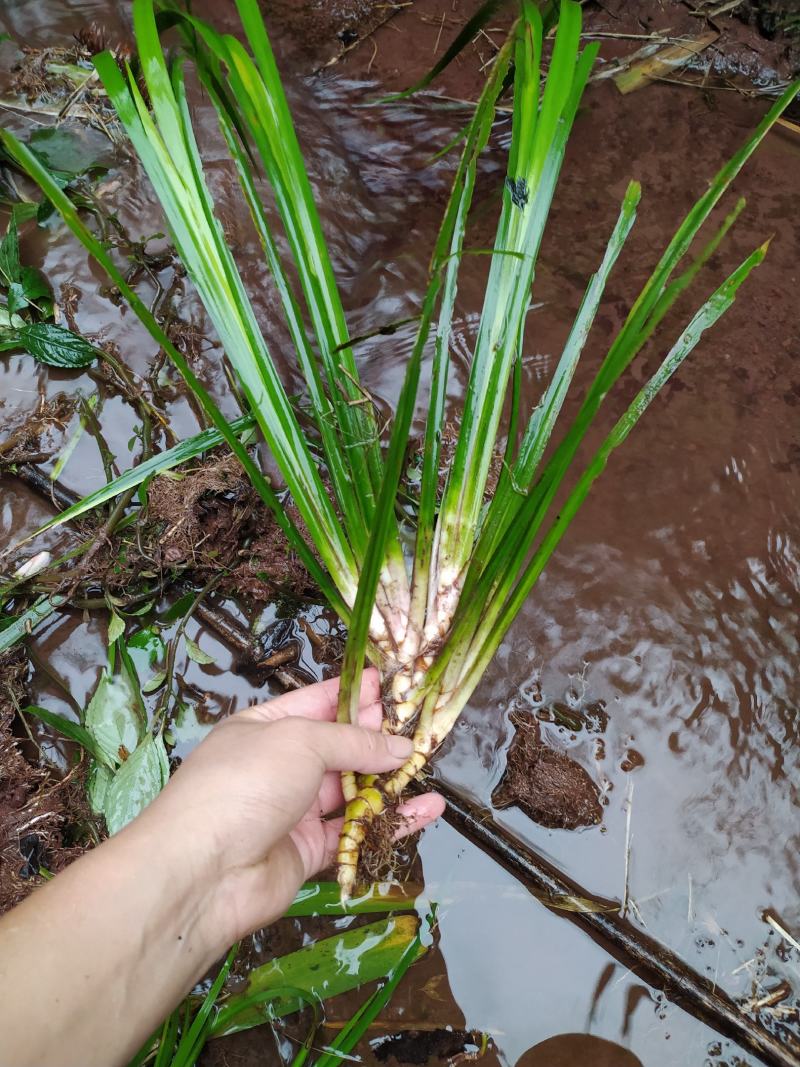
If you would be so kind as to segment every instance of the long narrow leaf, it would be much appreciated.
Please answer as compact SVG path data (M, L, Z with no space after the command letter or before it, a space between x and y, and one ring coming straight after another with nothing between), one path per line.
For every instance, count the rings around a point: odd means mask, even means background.
M600 304L608 277L632 228L641 194L639 183L631 182L627 190L616 225L605 251L602 263L590 281L552 379L542 399L530 417L518 454L511 465L504 468L481 533L481 537L470 564L470 576L474 583L518 510L519 496L528 490L551 435ZM465 584L464 597L469 597L470 582Z
M49 530L77 519L83 515L131 489L136 488L148 479L198 457L223 443L223 436L217 428L209 428L144 461L62 511L17 543L15 547L19 547ZM250 416L244 416L229 423L232 432L239 435L253 429L256 421Z
M438 285L438 274L445 270L437 328L431 377L431 391L424 439L410 612L410 632L421 633L424 625L434 538L435 515L439 484L442 427L444 420L449 368L449 349L459 270L467 218L473 195L478 157L488 141L497 102L508 71L514 39L510 37L498 55L469 125L448 205L434 251L431 267L431 285Z
M329 602L346 621L350 609L288 515L282 503L248 453L210 395L196 376L182 354L174 345L143 302L128 284L104 246L88 229L79 217L75 207L32 152L8 131L0 128L0 141L15 161L39 186L46 197L60 213L71 230L97 262L102 266L153 338L165 350L220 433L239 460L253 485L274 515L278 524Z
M25 640L37 626L48 618L67 602L67 598L61 595L41 596L33 605L0 630L0 654L9 650L21 641Z
M655 373L637 395L599 448L560 510L558 516L527 565L507 599L499 592L492 603L483 605L481 624L475 633L468 672L464 682L464 692L479 678L588 493L593 483L606 466L611 452L622 444L659 391L698 343L703 333L717 322L734 301L737 291L753 269L763 261L769 242L754 251L703 305L688 324Z
M377 493L382 471L377 422L358 385L358 372L348 341L348 332L318 214L272 50L256 0L237 0L237 7L262 81L253 77L252 63L237 40L227 37L230 54L247 95L243 104L251 104L245 115L276 195L276 200L289 238L326 370L332 400L336 408L341 428L348 436L345 444L351 451L354 478L359 480L353 491L361 494L366 520L370 518L374 504L369 492Z
M543 27L536 7L524 3L525 19L517 36L514 129L504 201L478 334L458 442L441 509L442 524L439 554L440 585L444 589L460 588L464 566L469 558L503 407L506 388L524 316L529 305L533 271L568 136L597 49L590 47L577 59L581 8L571 0L564 0L542 105L537 98ZM526 258L522 268L517 261L509 252L521 254Z
M24 714L32 715L64 736L78 743L99 763L112 769L114 768L107 756L97 744L88 730L79 723L39 706L29 705L21 709Z
M402 957L408 947L416 938L419 920L411 916L399 916L343 932L279 958L250 972L245 989L230 996L221 1007L210 1029L209 1036L220 1036L256 1026L271 1018L297 1011L309 999L321 1001L387 975ZM301 992L287 995L287 987Z
M186 107L180 65L169 79L157 35L152 0L133 0L142 66L153 111L152 118L129 71L126 83L108 52L96 57L94 62L105 88L158 193L176 246L226 349L257 420L320 553L346 600L354 595L355 576L353 560L264 339L218 220L204 178ZM180 136L180 145L166 145L167 130L170 136Z
M240 944L236 943L230 950L224 962L202 1002L187 1032L182 1035L171 1067L192 1067L200 1053L212 1019L212 1012L238 952Z
M342 1062L354 1049L369 1027L390 1000L400 982L410 967L425 951L419 935L410 943L387 977L386 981L371 995L342 1029L326 1051L316 1060L316 1067L338 1067Z

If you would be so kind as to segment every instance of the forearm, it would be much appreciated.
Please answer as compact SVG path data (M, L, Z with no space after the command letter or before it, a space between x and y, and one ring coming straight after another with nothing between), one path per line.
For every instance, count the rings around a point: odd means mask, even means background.
M399 769L412 753L411 740L379 732L378 672L367 671L361 689L368 729L334 722L338 684L327 681L295 695L243 711L216 727L187 759L153 803L121 833L78 861L0 921L0 1067L123 1067L208 968L245 934L269 923L285 911L300 884L334 860L341 821L327 819L343 804L340 772L345 769L370 775ZM418 829L441 812L440 799L419 797L399 809L408 830Z
M197 980L228 947L209 933L204 919L204 878L193 868L191 855L176 838L165 838L163 823L146 814L123 832L82 858L0 921L0 1022L2 1067L40 1067L56 1063L61 1067L125 1064Z

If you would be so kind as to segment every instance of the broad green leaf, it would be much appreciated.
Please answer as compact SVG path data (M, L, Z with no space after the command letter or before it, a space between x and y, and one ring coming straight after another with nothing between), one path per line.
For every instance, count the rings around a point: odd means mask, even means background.
M166 648L165 644L158 630L153 627L146 627L133 634L127 641L128 648L131 653L135 652L146 653L146 665L152 667L155 662L164 656ZM190 603L195 594L190 594Z
M28 301L22 283L18 281L14 281L8 286L7 301L7 309L10 315L14 315L28 306Z
M78 743L97 761L101 764L110 764L106 755L86 728L72 720L62 715L36 705L30 705L21 709L23 713L34 716L66 737Z
M337 882L309 882L302 886L286 914L293 917L323 915L339 916L414 909L422 889L421 885L394 883L374 883L362 894L352 897L344 904L341 899L341 890Z
M7 232L0 245L0 284L7 286L16 281L20 281L21 268L19 252L19 246L17 226L13 215Z
M40 204L30 201L22 201L14 204L11 211L11 216L18 227L23 224L37 217L40 206Z
M125 755L132 753L137 746L139 735L135 698L129 679L123 674L112 676L105 669L86 709L84 724L111 765L115 767L119 766Z
M13 329L15 332L13 336L13 345L18 348L19 343L16 336L16 331L21 327L25 325L25 320L17 314L12 314L7 307L0 307L0 328L7 329Z
M113 644L116 640L124 635L125 631L125 622L116 612L112 611L110 617L107 636L109 645Z
M166 678L166 671L162 669L155 672L142 686L142 693L147 694L154 692L163 685Z
M215 663L215 657L204 651L200 647L196 642L187 636L183 636L186 648L187 654L191 660L201 665L206 665Z
M104 814L106 796L110 785L113 779L113 772L104 764L94 762L89 772L87 783L87 795L92 811L99 816Z
M416 938L420 920L411 916L398 916L341 933L274 960L250 973L245 989L230 996L222 1006L210 1030L211 1037L255 1027L273 1017L289 1014L302 1006L301 998L284 993L287 987L300 991L307 997L322 1001L389 974ZM417 951L420 956L426 950L420 945Z
M21 281L26 299L31 302L36 303L44 298L52 300L52 289L42 273L36 268L29 266L23 266L21 270Z
M160 735L156 737L148 734L116 772L104 798L104 812L109 833L114 835L144 810L167 783L169 775L168 763L163 740Z
M76 369L88 366L97 359L98 351L85 339L65 328L52 323L24 324L19 331L20 345L40 362L59 368Z

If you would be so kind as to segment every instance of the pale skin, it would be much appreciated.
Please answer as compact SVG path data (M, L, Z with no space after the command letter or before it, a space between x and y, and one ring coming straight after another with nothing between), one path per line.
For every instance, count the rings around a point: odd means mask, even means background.
M338 680L329 681L239 712L215 728L178 770L160 796L124 830L80 859L0 920L0 1067L101 1067L125 1064L198 980L238 939L283 915L300 885L333 862L341 819L327 817L342 806L340 770L375 773L397 770L413 750L409 740L380 733L381 712L377 671L368 670L362 683L359 727L335 723ZM403 804L404 834L418 830L442 813L443 800L428 793Z

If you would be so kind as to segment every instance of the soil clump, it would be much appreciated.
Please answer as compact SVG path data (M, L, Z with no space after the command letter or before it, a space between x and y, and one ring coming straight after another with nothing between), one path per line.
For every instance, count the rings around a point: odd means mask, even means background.
M517 731L508 753L506 770L501 782L492 795L492 805L501 810L515 805L533 821L548 828L572 830L598 824L603 820L599 789L583 767L565 754L543 743L539 725L534 715L527 712L515 711L510 718Z
M244 475L237 459L232 454L220 454L180 472L177 481L173 473L155 478L148 491L147 521L150 525L152 559L159 572L172 568L188 569L201 584L218 573L223 574L218 588L233 595L244 595L256 602L267 602L280 595L298 598L314 593L311 579L272 516ZM287 511L297 523L299 517L292 505L287 503Z

